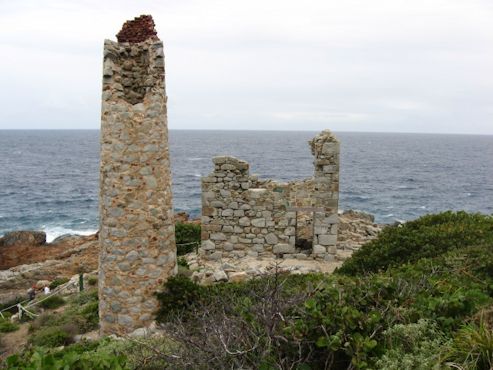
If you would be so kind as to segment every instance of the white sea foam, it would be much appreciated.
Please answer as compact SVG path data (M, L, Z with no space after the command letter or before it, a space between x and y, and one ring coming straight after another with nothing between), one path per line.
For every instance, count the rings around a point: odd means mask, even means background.
M68 234L75 235L81 235L85 236L95 234L97 231L97 229L81 230L76 230L68 228L66 228L58 226L53 226L55 227L47 227L43 228L43 230L46 234L46 242L49 243L51 242L58 237L64 235Z

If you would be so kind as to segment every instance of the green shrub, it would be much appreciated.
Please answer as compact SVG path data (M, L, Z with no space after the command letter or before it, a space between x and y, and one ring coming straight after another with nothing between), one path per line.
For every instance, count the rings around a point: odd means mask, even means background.
M182 313L186 314L190 309L190 308L199 303L204 294L205 288L191 281L189 278L182 275L176 275L168 279L164 286L164 291L157 293L157 298L160 303L160 307L157 313L157 319L164 322L167 318L176 313Z
M482 321L479 324L471 323L458 330L453 339L452 345L445 358L445 362L452 362L458 368L485 370L489 370L493 368L493 328L489 327Z
M34 332L30 338L30 343L35 346L52 347L56 347L69 344L73 341L73 335L71 331L72 328L67 329L61 326L50 326L48 327L44 327Z
M55 314L48 312L43 313L32 322L29 330L34 334L47 328L63 328L65 331L73 334L84 333L98 328L99 318L98 309L97 290L80 292L76 297L69 300L69 303L63 312Z
M105 340L97 342L86 342L69 346L60 351L50 350L41 347L37 347L27 353L14 355L7 358L5 365L8 369L15 370L63 370L67 369L74 370L121 370L130 369L127 365L126 355L120 353L116 353L107 345L108 341Z
M446 344L445 335L437 329L437 325L432 321L421 319L417 323L405 324L397 324L383 332L383 338L386 350L382 357L376 361L376 368L384 370L425 370L438 368L441 360L440 353Z
M182 267L188 269L189 267L187 260L183 257L179 257L177 260L177 263L179 267Z
M80 308L79 312L85 322L82 328L82 332L86 332L98 328L99 320L99 312L98 301L90 302L86 304Z
M11 332L15 331L19 329L19 327L17 324L13 323L7 318L4 319L0 318L0 333L4 333Z
M432 258L453 249L493 242L493 217L479 214L469 214L465 212L453 212L449 211L440 214L424 216L414 221L407 222L400 227L387 227L379 234L378 238L366 244L349 258L337 272L351 275L377 271L408 262L414 262L421 258Z
M70 304L74 306L79 306L84 305L90 302L97 302L98 300L98 290L96 289L93 289L89 290L85 290L81 292L74 297L70 299Z
M50 283L49 288L53 290L54 289L61 285L62 285L68 282L69 280L68 278L64 277L57 277Z
M64 299L61 297L57 295L52 295L39 303L39 306L45 309L54 309L60 307L66 303Z
M98 283L98 278L94 276L90 276L88 279L88 285L92 286L96 286Z
M201 228L199 224L189 223L176 223L175 228L175 233L177 248L177 255L183 255L195 251L200 244L201 238Z
M4 311L3 313L2 311L3 319L10 319L12 317L12 313L8 311ZM0 320L2 320L2 318L0 315Z

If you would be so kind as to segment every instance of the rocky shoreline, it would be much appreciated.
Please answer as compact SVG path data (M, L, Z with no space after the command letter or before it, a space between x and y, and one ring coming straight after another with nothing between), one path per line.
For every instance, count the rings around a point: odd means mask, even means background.
M98 265L99 243L97 234L86 236L68 235L60 237L50 243L46 243L46 234L38 231L17 231L4 235L0 240L0 304L11 301L17 297L23 297L29 287L40 282L49 282L57 278L72 278L82 272L97 274ZM206 259L195 253L190 253L182 257L187 263L190 269L185 272L202 285L228 281L241 281L272 272L276 268L296 274L315 272L330 273L363 244L375 238L384 225L375 224L373 215L351 210L340 213L339 222L338 253L334 261L328 262L323 261L307 260L300 254L287 259L259 258L260 257L226 258L216 261ZM200 220L190 220L187 214L179 213L174 217L177 222L198 224Z

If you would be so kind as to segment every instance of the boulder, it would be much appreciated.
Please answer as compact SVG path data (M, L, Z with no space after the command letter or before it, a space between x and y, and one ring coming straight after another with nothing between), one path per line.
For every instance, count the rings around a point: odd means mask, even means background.
M35 285L36 289L43 289L45 287L49 286L51 282L47 280L39 280Z
M228 277L224 270L218 270L214 272L214 275L215 281L220 282L226 282L228 281Z
M0 246L25 245L41 245L46 243L46 233L39 231L14 231L12 232L7 232L0 240Z
M229 281L234 283L241 282L248 280L249 276L248 275L245 271L241 271L239 272L232 272L228 274L229 278Z

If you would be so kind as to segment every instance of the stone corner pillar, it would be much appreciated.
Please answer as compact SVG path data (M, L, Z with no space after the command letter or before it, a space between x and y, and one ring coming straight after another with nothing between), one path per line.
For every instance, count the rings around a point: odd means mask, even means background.
M323 257L327 260L332 260L337 252L338 218L339 184L339 169L340 143L333 133L329 130L324 130L317 135L309 142L314 159L314 171L315 194L313 194L315 207L324 211L315 212L313 223L314 228L313 239L313 252Z
M163 44L157 37L152 16L141 16L125 23L117 36L118 42L105 40L104 47L103 80L100 144L100 216L99 301L100 331L102 335L130 333L137 328L148 326L153 320L159 305L154 295L169 277L176 273L176 252L169 158Z

